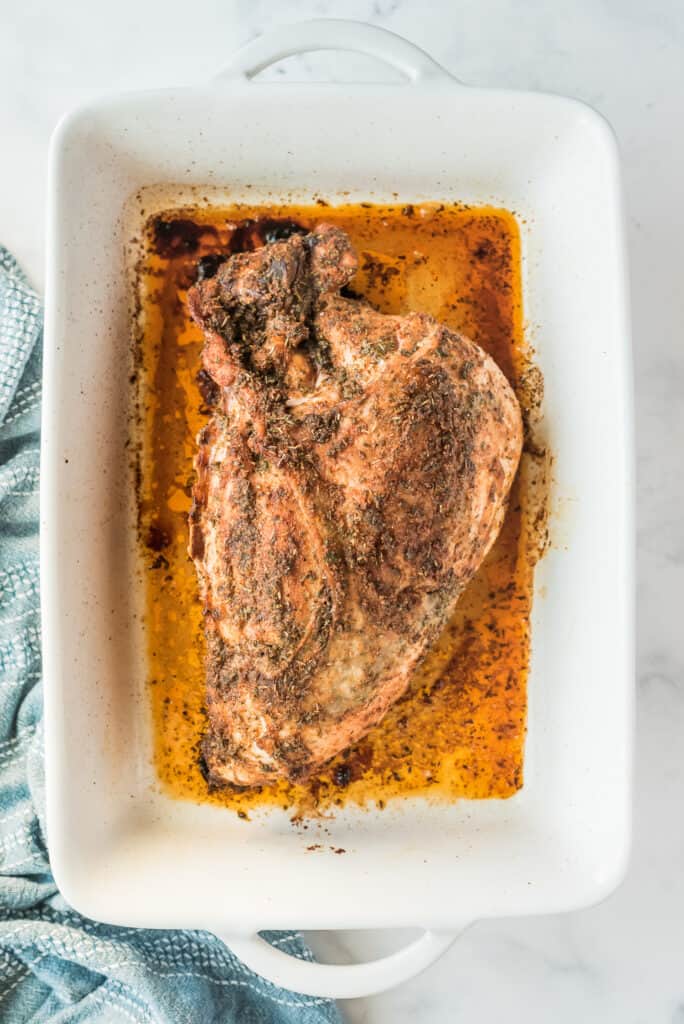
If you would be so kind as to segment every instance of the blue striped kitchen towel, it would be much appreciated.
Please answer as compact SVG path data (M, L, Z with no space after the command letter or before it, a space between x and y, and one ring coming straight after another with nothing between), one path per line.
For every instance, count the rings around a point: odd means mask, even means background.
M208 933L124 929L98 924L72 911L60 895L51 876L45 841L38 551L38 501L42 328L42 305L11 255L0 246L0 1020L5 1024L33 1022L108 1022L162 1024L297 1022L303 1024L340 1021L334 1003L286 992L257 977L238 961L220 940ZM269 940L298 957L312 958L300 934L268 933Z

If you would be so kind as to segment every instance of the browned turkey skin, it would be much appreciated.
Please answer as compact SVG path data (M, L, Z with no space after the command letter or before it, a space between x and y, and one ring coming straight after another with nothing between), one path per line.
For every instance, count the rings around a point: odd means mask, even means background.
M227 259L213 276L189 291L190 313L205 332L204 367L217 387L213 415L199 436L189 549L198 573L207 637L207 731L202 750L207 777L213 785L255 786L282 777L301 779L368 732L406 689L412 673L446 623L457 600L497 536L522 446L520 406L503 374L484 350L425 315L386 316L362 301L339 295L356 270L356 255L344 231L322 224L307 236L297 235Z

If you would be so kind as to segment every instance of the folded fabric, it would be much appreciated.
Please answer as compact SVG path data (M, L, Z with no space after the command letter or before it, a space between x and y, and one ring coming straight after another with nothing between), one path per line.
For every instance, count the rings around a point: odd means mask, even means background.
M42 314L40 301L10 254L0 246L0 1019L7 1024L46 1022L118 1021L150 1024L295 1022L309 1024L341 1020L333 1003L284 991L253 974L214 936L206 932L124 929L95 923L70 910L51 878L45 839L38 552L39 421L41 389ZM270 942L301 958L312 959L299 933L265 933Z

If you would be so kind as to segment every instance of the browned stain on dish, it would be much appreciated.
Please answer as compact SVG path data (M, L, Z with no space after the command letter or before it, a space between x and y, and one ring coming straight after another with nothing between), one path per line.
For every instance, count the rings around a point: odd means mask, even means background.
M200 771L197 753L203 726L204 673L202 620L194 569L185 552L196 434L207 417L207 379L201 374L201 333L188 317L185 293L199 275L212 275L219 255L255 246L326 219L347 230L360 254L360 267L351 288L386 313L424 311L474 339L493 356L525 400L530 389L530 364L522 333L519 233L515 218L506 210L448 205L389 206L364 204L325 207L246 207L175 210L148 221L145 250L138 271L140 322L140 523L146 563L146 620L156 769L164 789L174 797L221 804L243 816L262 805L279 805L302 815L349 803L383 805L397 796L426 795L442 799L508 797L522 785L533 565L538 551L538 535L530 527L536 518L525 460L536 456L529 444L501 534L441 638L416 675L409 691L370 734L304 783L281 782L259 789L210 791Z

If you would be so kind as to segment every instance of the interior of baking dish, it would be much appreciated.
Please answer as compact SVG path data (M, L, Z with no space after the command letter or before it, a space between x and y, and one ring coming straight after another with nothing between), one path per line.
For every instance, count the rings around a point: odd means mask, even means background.
M631 700L630 645L630 408L620 197L614 141L604 121L584 107L556 97L436 87L287 87L249 85L135 95L96 103L65 120L54 142L51 163L42 506L43 608L46 677L49 829L54 873L68 901L94 918L131 925L235 927L358 927L397 924L445 927L470 917L570 908L600 897L620 875L626 858ZM421 800L395 801L382 811L349 807L304 829L293 827L288 812L277 808L246 822L222 809L171 800L157 787L152 763L130 446L131 370L130 244L151 214L200 194L209 202L376 202L457 202L501 207L514 213L520 225L526 334L545 380L545 441L553 455L549 549L536 569L524 787L511 799L434 804Z

